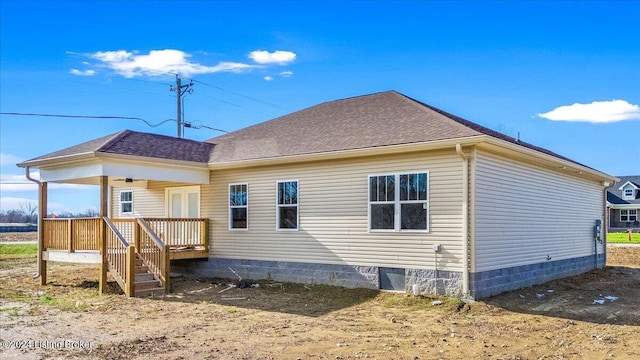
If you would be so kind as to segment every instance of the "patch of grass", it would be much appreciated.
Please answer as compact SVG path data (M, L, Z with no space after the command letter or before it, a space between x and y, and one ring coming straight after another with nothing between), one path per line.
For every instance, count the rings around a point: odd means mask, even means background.
M629 244L627 243L636 244L640 244L640 233L631 233L632 237L630 243L628 240L628 233L608 233L607 236L607 242L612 243L620 243Z
M0 256L9 255L37 255L38 245L30 243L31 244L0 244Z
M17 307L12 307L10 308L0 308L0 312L6 312L8 313L10 317L17 317L19 314L19 310L21 310Z
M423 295L415 296L407 294L395 293L381 293L379 297L385 306L393 308L402 308L409 311L422 310L429 308L436 308L448 311L459 311L460 308L464 306L464 302L460 298L437 296L425 296ZM434 301L438 301L441 303L434 305Z
M231 314L232 314L237 312L236 308L232 308L234 307L230 308L226 311Z

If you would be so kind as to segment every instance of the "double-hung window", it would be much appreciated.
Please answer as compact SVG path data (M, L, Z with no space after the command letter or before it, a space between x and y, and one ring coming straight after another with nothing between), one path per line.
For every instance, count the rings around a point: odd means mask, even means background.
M244 183L245 184L229 184L229 230L248 230L248 184Z
M295 180L291 181L281 181L277 182L277 194L276 225L277 230L298 230L299 217L298 204L298 181Z
M369 225L371 231L428 231L429 200L428 195L428 172L415 173L369 176Z
M133 214L133 191L131 190L124 190L120 192L120 213L123 215L129 215Z
M634 222L638 220L637 211L637 209L621 209L620 212L620 221L623 222Z

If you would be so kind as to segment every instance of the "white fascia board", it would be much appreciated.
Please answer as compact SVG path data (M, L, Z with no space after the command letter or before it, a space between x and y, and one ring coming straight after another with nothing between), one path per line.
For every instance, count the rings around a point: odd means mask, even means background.
M524 157L534 160L541 165L546 165L547 168L566 174L585 179L594 180L600 182L604 188L606 182L615 183L620 179L571 161L566 160L532 149L503 140L487 136L486 141L488 145L504 149L514 154L519 154Z
M308 154L294 155L263 158L224 162L215 162L209 163L209 168L213 170L220 169L243 168L257 166L276 165L305 162L351 158L379 155L383 155L421 151L438 150L450 148L454 151L457 143L463 146L474 145L482 141L485 137L484 135L462 138L438 140L434 141L415 143L383 146L360 149L345 150Z
M640 204L611 204L610 208L615 209L640 209Z
M40 181L45 182L68 182L81 179L91 178L103 175L102 163L98 162L88 162L82 163L70 164L64 167L46 168L40 168Z
M145 180L151 180L177 182L200 184L209 184L209 168L192 168L153 163L103 161L103 174L110 177L118 177Z
M115 157L111 156L103 157L95 158L90 161L60 164L55 167L40 168L40 181L49 182L98 184L98 177L105 176L112 178L130 178L140 180L150 180L205 184L209 183L209 170L206 164L202 164L187 166L182 162L159 162L149 158L144 161L136 160L132 161L130 157ZM136 184L135 186L146 186L146 184Z

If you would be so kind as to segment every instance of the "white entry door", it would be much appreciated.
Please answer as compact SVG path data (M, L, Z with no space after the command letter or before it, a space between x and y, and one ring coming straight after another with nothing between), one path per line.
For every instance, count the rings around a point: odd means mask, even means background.
M200 210L200 186L192 186L190 187L186 187L168 188L166 196L167 202L167 216L171 218L198 218Z
M175 219L180 218L200 218L200 186L191 186L189 187L166 188L166 209L167 217ZM166 224L167 227L166 232L169 236L167 243L171 245L181 245L188 246L199 243L200 239L200 234L202 230L199 222L187 221L173 221L169 220Z

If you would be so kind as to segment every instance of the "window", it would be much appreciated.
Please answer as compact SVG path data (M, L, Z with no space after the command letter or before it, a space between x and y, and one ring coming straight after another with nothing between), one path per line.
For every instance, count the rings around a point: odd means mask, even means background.
M298 230L298 221L299 217L298 210L298 181L283 181L277 183L277 230Z
M633 199L634 197L634 189L624 189L624 198L629 199L629 198Z
M638 221L637 210L638 209L621 209L620 212L620 221L623 222L634 222Z
M245 230L248 229L248 184L229 184L229 229L241 229Z
M130 190L125 190L120 192L120 213L124 215L125 214L133 214L133 192Z
M428 231L428 172L417 173L369 176L369 208L370 230L409 231Z

